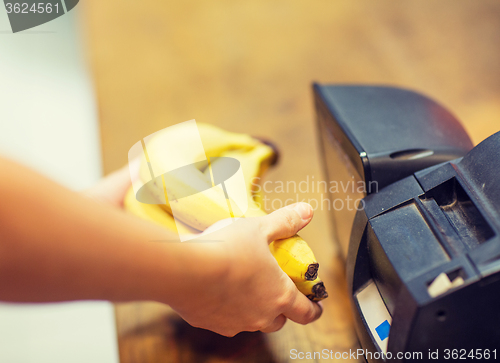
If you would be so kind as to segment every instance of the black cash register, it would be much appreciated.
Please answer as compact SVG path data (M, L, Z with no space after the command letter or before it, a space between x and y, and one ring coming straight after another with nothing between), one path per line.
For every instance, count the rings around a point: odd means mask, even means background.
M366 360L370 362L452 361L463 359L467 361L494 361L500 357L500 132L491 136L475 147L457 119L438 103L416 92L392 87L315 84L313 88L322 158L327 180L361 187L336 188L342 192L330 194L332 202L340 198L351 198L359 202L350 210L332 208L332 218L341 252L345 259L349 293L352 301L357 333Z

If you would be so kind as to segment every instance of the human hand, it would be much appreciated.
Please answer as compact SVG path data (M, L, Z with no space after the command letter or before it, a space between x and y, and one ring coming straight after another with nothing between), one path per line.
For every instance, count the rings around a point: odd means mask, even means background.
M294 283L281 269L269 250L268 244L275 240L293 236L311 221L313 213L311 206L305 203L298 203L278 210L266 216L255 218L243 218L219 230L216 224L192 241L183 244L192 260L185 261L184 275L176 274L175 281L169 281L175 288L165 288L158 300L170 304L190 325L211 330L223 335L232 336L242 331L255 331L272 332L281 329L288 318L303 325L318 319L322 311L321 306L311 301L298 291ZM84 193L93 199L122 208L124 196L131 183L130 171L139 168L125 166L104 178ZM205 240L218 242L202 242Z
M83 194L95 200L109 204L110 204L116 207L123 207L123 201L126 193L131 184L131 172L135 173L134 178L138 178L138 172L140 160L139 159L135 159L125 166L107 175L90 188L84 191Z
M211 330L223 335L232 336L242 331L255 331L272 332L281 329L288 318L303 325L318 319L322 311L321 306L311 301L298 291L291 279L281 270L268 248L268 244L277 239L291 237L310 222L313 212L311 205L304 203L297 203L262 217L240 219L226 227L209 234L204 233L199 237L200 243L190 242L192 248L197 249L198 261L188 261L189 266L197 266L198 272L190 271L183 281L187 285L173 297L170 293L166 300L191 325ZM205 239L218 241L201 243Z

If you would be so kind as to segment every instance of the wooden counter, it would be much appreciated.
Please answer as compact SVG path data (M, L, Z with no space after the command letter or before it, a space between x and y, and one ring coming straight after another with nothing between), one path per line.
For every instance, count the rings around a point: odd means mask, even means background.
M272 181L289 181L318 180L322 178L317 149L311 88L311 81L327 83L375 83L401 86L420 91L440 101L459 117L476 143L500 129L500 4L496 1L372 1L318 1L310 2L290 0L237 2L228 0L167 2L153 1L88 0L82 3L84 32L99 105L104 169L108 172L126 163L128 150L135 142L157 130L193 118L232 130L267 137L279 144L283 156L280 165L265 178ZM327 212L318 210L312 224L301 234L315 250L330 297L325 302L324 316L312 325L302 326L289 322L281 331L273 334L245 333L231 339L191 327L178 318L168 307L154 303L117 304L116 313L121 361L125 363L176 362L285 362L290 360L290 349L301 351L345 351L356 346L341 262L337 257ZM270 193L269 197L284 200L297 197L292 189L286 193ZM300 194L300 199L321 199L321 193L311 190Z

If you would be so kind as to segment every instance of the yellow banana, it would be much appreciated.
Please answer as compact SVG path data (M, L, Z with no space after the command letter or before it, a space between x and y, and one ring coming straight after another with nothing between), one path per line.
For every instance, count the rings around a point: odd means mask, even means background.
M234 133L223 130L215 126L203 123L196 123L196 128L200 136L203 147L204 154L195 154L190 160L187 153L175 156L183 159L183 164L187 165L205 160L213 156L217 156L223 151L236 149L241 150L248 150L259 144L259 141L245 134ZM147 151L148 163L152 163L153 169L163 170L162 165L165 159L171 157L172 151L189 149L201 151L198 146L196 137L193 138L193 127L188 123L183 123L160 131L154 134L147 142L146 149ZM154 195L159 197L158 200L163 201L164 191L163 186L160 182L154 183L148 183L152 179L160 177L160 175L151 176L151 165L142 162L140 170L140 178L151 190ZM205 169L202 165L199 169ZM206 166L205 162L200 164Z
M300 236L296 235L289 238L274 241L269 246L271 252L284 272L295 282L310 280L316 280L319 265L314 256L312 251L306 242Z
M319 277L313 281L306 281L294 282L299 291L308 297L311 301L320 301L328 297L328 294L325 288L323 283Z
M241 217L242 213L232 199L227 199L224 192L220 186L211 186L211 181L199 170L193 165L184 167L182 173L176 174L169 173L164 179L165 181L163 185L166 199L170 200L170 209L174 208L175 217L185 223L192 227L202 231L220 220L235 217ZM182 198L182 202L176 202ZM231 209L227 208L230 203Z
M166 158L171 157L167 152L178 149L183 150L191 147L195 149L197 145L186 145L191 139L192 128L181 126L167 129L156 133L146 145L146 162L141 163L140 172L140 178L144 185L163 208L173 215L171 204L181 197L183 201L175 206L175 214L176 218L199 230L203 230L218 221L223 219L243 216L235 202L227 199L224 192L219 186L212 186L210 178L204 175L201 170L207 165L209 155L219 155L223 150L240 149L250 149L259 144L257 140L247 135L228 132L214 126L197 122L197 128L201 137L204 150L206 155L199 155L190 160L183 160L184 166L180 172L161 175L152 175L153 170L164 170L164 165L162 165ZM228 202L231 206L232 216L228 206Z
M259 144L249 151L239 150L234 150L222 152L220 156L225 157L231 157L238 160L240 163L245 180L245 183L252 198L258 205L262 205L262 196L258 187L258 179L264 174L271 164L276 155L270 146L263 144Z
M197 234L202 232L181 223L176 224L175 220L170 214L165 212L159 205L142 203L137 200L132 187L130 187L124 199L124 206L127 211L143 219L151 221L164 227L175 233L182 234Z
M260 145L260 141L246 134L230 132L209 124L203 123L197 123L198 128L205 153L206 157L219 156L223 152L229 150L249 150L258 145Z

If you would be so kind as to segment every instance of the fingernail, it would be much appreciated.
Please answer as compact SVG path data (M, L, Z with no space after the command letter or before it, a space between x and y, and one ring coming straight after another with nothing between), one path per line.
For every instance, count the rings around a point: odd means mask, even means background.
M292 209L297 212L303 221L307 221L311 219L313 212L312 208L309 204L302 202L298 202L300 203L293 204L288 206L289 209Z

